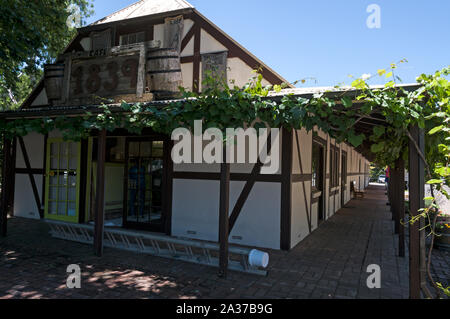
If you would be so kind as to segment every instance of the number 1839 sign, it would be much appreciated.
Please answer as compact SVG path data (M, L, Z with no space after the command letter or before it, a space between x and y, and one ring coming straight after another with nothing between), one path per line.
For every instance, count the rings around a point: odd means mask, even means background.
M90 97L109 97L128 94L136 94L139 65L139 54L133 55L125 55L121 56L115 55L85 59L73 59L71 66L69 93L69 99L76 99Z

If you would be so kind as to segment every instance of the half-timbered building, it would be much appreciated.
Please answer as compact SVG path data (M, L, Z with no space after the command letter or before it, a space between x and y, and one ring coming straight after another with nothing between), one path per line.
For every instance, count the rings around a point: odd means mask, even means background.
M122 228L140 232L158 233L171 238L217 242L220 236L221 164L174 164L170 155L173 144L170 137L147 131L138 136L119 128L114 131L92 136L79 142L64 140L60 132L54 131L46 135L35 133L15 138L12 143L12 177L9 183L9 213L15 216L98 227L108 229ZM284 79L198 12L193 6L183 0L143 0L87 26L82 28L55 64L46 67L45 76L17 112L3 113L2 117L10 119L65 115L73 117L101 101L112 104L125 100L129 102L170 103L178 86L195 91L202 91L202 80L209 71L220 71L230 85L244 86L256 68L262 72L264 85L285 83ZM229 210L228 230L230 243L240 246L289 250L295 246L350 200L352 189L364 189L368 184L369 161L360 151L345 143L339 143L321 131L308 132L304 129L295 131L283 129L280 135L281 168L274 174L261 174L259 164L230 164L228 204ZM288 92L302 96L313 94L315 90L297 90L293 88ZM99 208L99 199L105 204Z

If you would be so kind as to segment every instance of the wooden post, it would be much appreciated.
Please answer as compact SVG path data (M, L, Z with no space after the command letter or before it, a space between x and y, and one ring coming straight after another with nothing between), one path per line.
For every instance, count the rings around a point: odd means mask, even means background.
M410 218L419 214L418 210L424 206L424 164L419 155L413 141L409 141L409 187ZM409 226L409 262L410 284L410 299L421 299L421 273L420 230L423 219L421 223L417 222ZM418 126L415 126L410 128L411 135L421 151L424 152L424 135L423 130L420 130Z
M94 251L96 256L101 257L103 253L103 246L104 224L104 196L105 166L106 144L106 130L104 129L99 131L98 138L98 145L97 168L97 175L96 198L95 213L94 220L95 224L94 233Z
M17 138L13 138L11 142L11 148L12 146L10 161L9 160L10 165L8 169L10 173L9 174L8 178L9 178L8 186L9 184L8 193L7 211L9 214L9 216L14 216L14 204L15 182L15 174L16 164L17 142Z
M7 221L8 207L10 187L11 165L11 140L7 139L4 136L3 141L3 154L2 177L1 193L0 216L0 234L2 237L6 237L7 231Z
M228 261L228 248L229 226L229 203L230 169L230 164L226 162L226 148L224 145L223 158L223 162L221 165L220 192L219 220L219 241L220 245L219 264L219 277L227 277Z
M392 172L390 167L388 167L389 174L387 188L388 201L387 204L389 206L391 206L392 198ZM392 220L394 220L394 216L392 214ZM391 211L392 213L392 208Z
M397 165L397 163L395 163L395 167L391 170L391 178L392 182L391 197L391 209L394 220L395 228L395 234L399 233L400 220L399 219L399 212L398 207L399 209L400 194L399 189L400 185L399 178L399 171Z
M403 159L399 158L396 163L396 167L398 167L398 179L400 184L398 189L400 193L398 201L399 200L397 208L398 212L399 228L399 257L405 257L405 225L401 224L405 222L405 164Z
M293 130L284 128L282 130L281 166L281 173L282 177L281 188L281 216L280 225L280 249L287 251L291 249L291 245L292 201L292 184L293 176L292 178L293 155ZM326 214L324 211L324 221L326 218ZM328 206L330 205L328 201Z

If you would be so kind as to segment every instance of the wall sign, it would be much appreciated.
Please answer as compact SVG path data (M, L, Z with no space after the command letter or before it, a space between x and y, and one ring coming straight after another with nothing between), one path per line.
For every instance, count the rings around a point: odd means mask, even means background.
M79 98L93 96L105 97L119 95L136 93L139 65L139 54L133 54L135 55L98 57L94 59L76 59L72 60L70 81L69 98Z
M150 84L146 77L146 71L152 71L152 64L147 61L147 54L160 50L160 41L149 41L142 43L123 46L100 48L89 51L83 51L64 54L58 57L58 64L47 66L45 79L47 95L55 97L49 102L53 105L76 105L83 106L105 103L119 103L124 100L128 102L144 102L154 99L154 95L150 91ZM176 57L179 64L179 57L177 53ZM155 86L155 90L160 88Z

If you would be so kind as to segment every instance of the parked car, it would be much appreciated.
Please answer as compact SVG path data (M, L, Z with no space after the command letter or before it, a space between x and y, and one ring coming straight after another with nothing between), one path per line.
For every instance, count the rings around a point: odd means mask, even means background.
M386 176L384 175L380 175L378 178L378 183L385 183L386 179Z

